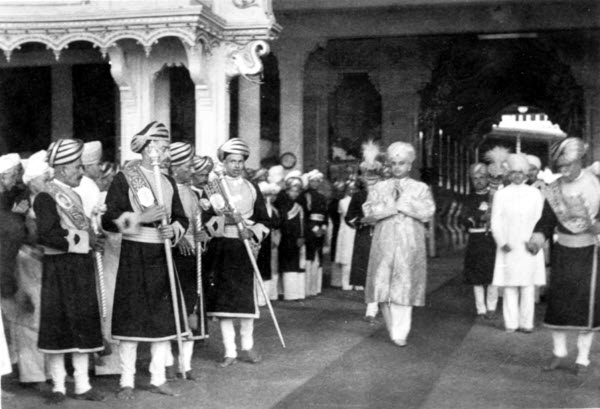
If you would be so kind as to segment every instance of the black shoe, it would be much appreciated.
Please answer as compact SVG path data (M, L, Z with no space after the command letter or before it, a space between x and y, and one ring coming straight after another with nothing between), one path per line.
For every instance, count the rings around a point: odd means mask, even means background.
M543 371L552 371L556 370L560 367L564 366L564 364L565 358L555 356L547 365L542 368Z
M106 396L103 394L92 388L86 392L81 394L76 394L75 393L74 398L78 400L85 400L89 401L102 402L106 400Z
M575 368L575 375L580 376L584 376L588 374L589 370L589 366L584 365L576 363Z
M180 395L168 386L167 382L166 382L161 385L157 386L155 385L151 385L148 387L148 391L152 393L154 393L168 396L172 396L174 397Z
M260 362L262 358L261 357L256 351L255 349L252 349L248 350L242 350L239 358L241 361L254 364Z
M66 400L66 396L64 393L60 392L52 392L48 397L46 400L47 405L48 404L55 405L62 403Z
M199 379L198 378L192 370L185 372L185 380L191 381L195 381ZM176 375L179 379L183 379L183 377L181 373L180 372Z

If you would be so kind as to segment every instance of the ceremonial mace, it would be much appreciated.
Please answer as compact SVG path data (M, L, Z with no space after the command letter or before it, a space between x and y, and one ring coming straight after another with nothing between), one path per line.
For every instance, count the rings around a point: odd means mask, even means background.
M107 308L106 291L104 281L104 268L103 264L102 253L98 251L93 251L95 259L96 265L98 284L100 298L101 316L103 320L107 318ZM91 225L93 232L96 236L100 235L100 231L99 224L97 217L102 213L92 214L91 221Z
M196 240L196 251L197 273L197 293L199 305L200 323L200 334L202 338L207 338L206 333L204 311L203 286L202 281L202 243L200 240ZM195 225L196 233L199 233L202 229L202 212L199 207L197 214Z
M242 239L252 265L255 277L263 294L277 332L283 348L286 347L280 328L270 301L269 296L266 290L255 258L249 243L248 239ZM220 173L219 177L225 198L231 209L235 212L236 210L230 200L231 197L227 183L224 179L224 173ZM240 233L245 229L244 222L237 223L237 227Z
M183 379L186 379L183 357L183 345L181 329L177 291L171 245L170 239L164 239L164 244L167 262L168 274L175 320L179 367ZM160 169L159 154L157 148L151 147L149 154L153 170L156 189L157 200L159 206L164 206L164 196L162 188L162 175ZM166 213L161 220L161 226L165 227L168 223Z

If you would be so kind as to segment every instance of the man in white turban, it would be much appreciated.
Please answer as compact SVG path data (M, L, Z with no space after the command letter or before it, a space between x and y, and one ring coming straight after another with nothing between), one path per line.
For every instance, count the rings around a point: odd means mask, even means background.
M136 357L138 342L149 342L151 351L150 374L150 392L172 396L176 394L167 383L166 376L167 358L171 340L175 340L177 335L164 243L167 239L175 247L188 227L189 222L182 205L175 182L172 178L164 174L163 169L167 169L169 162L169 132L163 124L153 121L132 138L131 149L136 153L141 153L143 159L128 164L115 177L108 191L106 199L106 212L102 217L102 226L105 231L122 233L121 249L114 298L112 329L113 338L119 341L119 353L121 361L120 389L117 394L118 399L134 399L134 384L136 369ZM158 185L155 179L153 157L161 170ZM164 201L164 205L159 205L155 192L161 188ZM184 323L184 311L180 311L180 322ZM188 335L186 328L182 327L182 336ZM164 225L160 222L164 219L168 222Z
M363 223L375 223L370 254L365 291L365 303L378 302L392 342L401 347L407 346L407 340L411 327L413 306L424 306L427 271L425 240L425 225L435 213L435 203L428 186L409 177L416 154L412 145L404 142L395 142L388 147L387 158L392 177L377 183L369 190L367 200L363 205L364 216Z
M510 185L495 193L492 209L491 228L497 246L493 285L504 288L503 297L503 313L506 331L510 333L518 330L525 333L532 333L534 326L535 286L545 285L545 266L543 253L532 254L526 244L530 237L537 222L541 216L543 205L543 199L539 190L524 183L529 169L529 163L526 156L522 154L510 154L507 160L507 168Z
M564 368L568 353L567 336L570 332L577 332L577 350L576 367L578 375L588 372L590 350L592 345L594 332L600 330L600 287L597 282L597 263L598 251L597 236L600 232L598 217L600 205L600 183L597 177L582 167L582 159L588 146L579 138L569 137L551 147L551 165L562 175L559 179L547 186L543 191L545 202L542 216L535 228L529 244L532 252L539 251L546 240L551 240L555 234L557 238L552 247L553 254L551 267L552 275L546 295L548 305L543 324L551 329L553 344L553 359L544 369L549 370Z
M100 168L100 164L102 156L102 145L100 141L84 142L82 154L82 163L84 170L84 174L79 185L75 189L82 199L86 216L91 218L96 216L102 203L102 199L97 182L101 176Z

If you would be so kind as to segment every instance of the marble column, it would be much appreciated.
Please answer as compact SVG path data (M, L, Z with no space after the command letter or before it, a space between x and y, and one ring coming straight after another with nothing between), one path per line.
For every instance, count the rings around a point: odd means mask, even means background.
M170 101L170 80L169 71L167 67L155 74L154 83L154 110L155 114L154 116L155 120L162 122L168 129L171 129Z
M72 69L70 65L61 64L51 65L52 99L51 104L52 126L51 137L53 141L62 138L73 138L73 108Z
M238 136L248 144L252 153L246 162L246 167L257 170L260 166L260 153L261 149L260 144L261 119L260 90L260 84L252 82L242 77L239 80L239 105L238 128Z

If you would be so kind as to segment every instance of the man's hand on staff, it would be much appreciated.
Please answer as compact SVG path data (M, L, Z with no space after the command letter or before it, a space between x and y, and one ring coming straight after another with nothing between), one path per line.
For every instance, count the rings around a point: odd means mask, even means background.
M162 238L165 239L172 239L175 235L175 231L172 225L168 224L167 225L161 226L159 229Z
M253 232L249 229L248 228L244 228L240 230L240 238L244 240L248 240L252 238L254 236Z
M177 245L181 254L184 256L190 256L194 254L194 249L193 247L185 237L182 237L180 241L179 241Z
M92 237L91 247L93 251L97 252L102 254L105 246L106 240L105 236L101 235L90 234L91 239Z
M165 207L157 205L144 210L140 215L140 223L144 223L144 224L162 221L167 216Z

